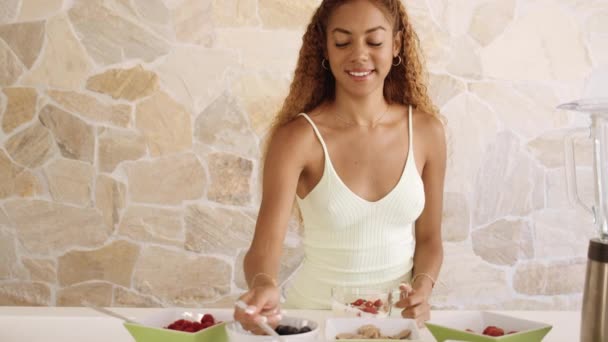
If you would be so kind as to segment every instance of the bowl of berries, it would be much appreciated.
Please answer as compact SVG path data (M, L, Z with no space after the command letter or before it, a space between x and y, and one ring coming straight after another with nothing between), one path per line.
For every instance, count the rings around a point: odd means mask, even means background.
M319 333L319 324L316 322L309 319L285 316L281 320L278 326L274 329L285 341L294 342L301 342L316 341ZM265 342L276 341L275 337L267 335L256 335L246 330L237 321L233 321L226 324L226 330L228 337L228 341L233 342Z
M160 342L164 341L181 342L220 342L227 341L225 326L225 322L232 320L231 314L224 311L210 310L194 310L174 308L162 309L151 315L138 320L138 323L124 323L125 327L137 342Z
M428 329L438 342L451 340L477 342L540 342L552 328L552 326L544 323L526 320L513 317L506 315L489 312L468 311L462 313L456 317L439 321L432 320L425 323Z
M388 288L360 287L335 287L331 289L331 302L332 312L334 316L343 317L382 318L389 317L393 303L394 291Z

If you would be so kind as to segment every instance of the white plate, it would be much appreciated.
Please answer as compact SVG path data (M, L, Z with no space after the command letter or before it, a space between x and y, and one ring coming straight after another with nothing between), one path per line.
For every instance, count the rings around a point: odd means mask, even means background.
M366 324L372 324L379 328L382 334L389 335L394 335L406 329L408 329L412 331L408 341L421 341L419 331L415 321L410 319L396 318L387 318L383 319L373 318L329 318L326 320L325 333L325 337L326 341L337 341L335 338L337 334L344 333L355 333L357 329ZM366 341L383 341L376 339L374 340L364 340ZM341 341L349 341L347 340L338 340Z

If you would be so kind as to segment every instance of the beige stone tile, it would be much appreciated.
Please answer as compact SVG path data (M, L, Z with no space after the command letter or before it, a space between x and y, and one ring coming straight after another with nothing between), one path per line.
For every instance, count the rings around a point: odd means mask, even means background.
M12 282L0 284L0 305L7 306L47 306L51 305L51 290L49 286L41 283L19 282Z
M96 1L81 1L75 3L68 13L75 30L81 36L82 43L90 55L98 64L107 65L118 63L130 59L140 59L146 62L151 62L168 53L170 49L167 42L132 21L127 20L115 11Z
M590 63L585 53L585 49L580 30L573 16L563 8L550 1L538 1L529 6L524 14L518 17L504 32L482 51L481 57L484 73L488 77L511 80L533 80L544 81L548 80L569 81L585 77L590 69Z
M164 86L171 90L175 99L193 113L197 113L218 97L227 88L231 79L230 68L239 67L237 48L231 50L223 49L205 49L195 46L180 45L173 48L165 60L158 66L156 70Z
M431 73L429 76L429 94L434 104L439 108L443 107L447 103L456 96L462 93L466 90L465 84L461 81L447 74L437 74Z
M25 70L21 63L8 46L0 39L0 86L4 87L13 85L22 74Z
M253 158L259 157L260 153L256 137L249 125L246 114L237 103L237 99L227 93L226 92L203 110L198 116L194 125L194 135L197 140L217 150L234 153L240 155Z
M182 0L170 9L170 15L176 38L178 42L195 44L207 47L212 47L214 40L214 26L212 0Z
M519 293L530 295L553 295L581 293L583 289L584 285L586 262L582 259L570 259L572 260L548 262L532 262L525 264L517 265L513 279L513 287Z
M534 221L533 240L536 258L541 259L549 259L557 257L564 258L586 258L589 239L599 236L599 232L592 222L592 217L591 213L584 212L580 208L570 207L572 208L550 209L546 209L535 212L531 217Z
M113 125L120 127L127 127L131 126L131 106L123 104L113 105L106 104L91 96L76 92L68 91L50 90L46 92L52 99L65 109L75 114L100 123Z
M0 4L0 23L2 23L11 22L17 15L19 9L19 5L20 1L18 0L3 0Z
M513 20L516 2L515 0L493 0L495 1L486 2L479 4L474 10L468 31L471 37L477 41L482 46L486 46L490 43L505 30L506 26Z
M185 249L196 252L200 252L208 254L222 254L231 256L235 256L240 248L248 248L252 240L255 224L255 220L237 210L217 208L201 205L188 206L184 219L186 226L186 234Z
M164 158L153 161L145 161L135 162L129 165L127 169L130 200L142 203L153 203L171 205L177 205L186 200L193 200L198 199L202 196L207 185L205 172L197 158L191 154L182 155Z
M483 71L482 71L479 53L479 48L475 42L467 36L463 36L452 40L451 39L450 45L451 55L449 63L446 65L446 69L450 74L464 78L477 80L482 78Z
M475 8L476 8L485 0L453 0L449 1L446 1L445 4L442 17L436 19L442 27L444 27L451 37L457 37L466 34L471 23Z
M474 253L484 260L492 264L514 266L519 260L532 259L535 255L535 251L533 241L533 230L531 224L523 220L503 220L505 219L494 222L486 227L475 230L471 233Z
M134 241L158 243L173 246L184 247L183 211L179 210L165 209L161 208L138 206L129 206L124 213L119 225L119 235L128 237Z
M45 166L45 174L50 192L55 202L68 203L86 207L91 205L92 199L93 176L94 172L92 165L77 161L66 159L57 159Z
M442 219L442 240L453 242L463 241L468 238L470 229L470 217L471 215L469 201L463 193L444 192L444 195Z
M113 306L124 307L136 307L140 308L145 307L162 307L161 303L160 303L150 296L145 296L138 293L134 291L117 286L115 285L113 295Z
M246 73L233 83L232 88L234 95L238 100L241 106L247 114L252 128L259 137L263 135L271 125L273 119L280 109L288 93L290 81L285 77L281 77L271 73L261 72L259 73Z
M159 87L158 76L153 72L144 69L141 64L129 69L111 69L101 74L95 75L88 79L86 85L87 89L112 96L115 99L125 99L131 101L146 97L157 91Z
M143 137L135 133L118 130L107 129L99 134L98 145L98 159L99 171L112 173L116 167L124 161L137 160L145 156L147 152L145 140Z
M0 260L2 260L2 263L0 263L0 280L6 280L14 278L14 273L13 269L17 268L18 262L18 258L16 252L15 239L13 235L8 232L0 230Z
M239 51L242 57L241 63L243 68L248 71L253 70L266 70L278 75L293 73L301 45L301 39L303 32L298 31L276 30L262 31L258 29L246 28L239 28L235 29L217 30L217 48L232 49ZM277 50L277 44L281 47Z
M105 175L98 175L96 180L95 199L95 205L102 213L106 225L110 231L114 231L120 219L120 213L126 205L126 185L112 178Z
M34 123L33 125L15 134L8 139L5 144L6 150L13 160L23 166L34 168L40 166L55 155L57 151L52 135L45 127L38 123Z
M0 150L0 198L6 198L14 194L15 190L15 179L21 171L21 168L13 163L11 161L4 151Z
M62 288L57 290L56 306L68 306L72 307L77 306L83 306L86 301L92 305L104 307L112 306L112 301L113 285L106 283L96 283L88 283Z
M549 130L564 127L567 123L567 113L555 109L555 104L559 102L552 94L541 85L533 88L529 88L522 86L517 89L505 83L499 83L482 82L470 84L470 90L482 100L488 104L498 116L506 128L528 139L532 139L544 133ZM534 95L535 92L543 93L543 95ZM552 105L546 104L553 99Z
M8 45L20 60L29 70L39 56L45 37L45 23L42 21L33 21L31 22L18 23L0 26L0 36Z
M162 92L158 92L138 104L136 108L136 126L142 134L146 141L150 154L154 157L186 151L192 147L192 128L191 115L184 107Z
M162 0L133 0L132 2L134 7L141 17L152 23L164 25L170 23L170 17L169 10Z
M7 214L11 221L15 223L15 230L20 241L27 252L39 254L47 254L78 246L87 247L97 246L105 241L110 233L105 229L103 219L96 209L82 209L66 206L60 204L38 200L23 200L19 199L5 202L4 206Z
M208 166L210 174L210 185L207 196L210 200L225 204L238 205L244 206L250 203L250 184L253 164L250 160L238 157L230 154L218 153L213 153L208 156Z
M239 299L240 295L240 293L238 294L233 294L226 296L220 298L219 300L211 302L206 302L204 305L205 308L230 308L234 307L234 303Z
M28 88L17 87L13 88L4 88L3 91L6 96L8 101L2 119L2 128L4 132L9 133L20 126L32 120L36 112L37 94L36 90L33 88Z
M28 85L36 86L42 84L58 88L69 89L77 89L81 88L86 77L92 68L92 64L76 36L74 35L65 15L59 15L50 19L46 23L46 43L38 62L33 67L30 72L22 78L22 83Z
M528 216L532 211L544 207L544 172L536 164L521 148L519 139L510 132L502 132L498 134L496 143L489 146L482 158L482 164L477 176L473 204L475 209L473 217L474 226L486 224L505 216Z
M101 280L128 287L131 287L131 279L134 267L140 252L140 247L130 242L119 240L98 249L89 251L70 251L58 258L58 276L59 284L63 286L75 284L91 280Z
M499 267L493 267L474 254L470 242L444 244L444 261L439 278L439 282L435 287L431 301L433 305L442 307L451 306L467 308L474 305L497 303L512 298L511 289L508 285L506 271Z
M135 290L143 294L153 294L164 302L177 306L192 306L199 305L203 301L212 301L230 293L230 286L232 267L225 261L214 257L202 256L155 247L148 247L143 250L136 267L133 278Z
M52 105L47 105L40 110L39 118L43 125L47 127L52 132L61 153L64 157L92 163L94 158L95 134L94 128L77 117L59 108Z
M425 2L419 1L408 1L406 7L408 15L414 30L419 38L422 51L428 67L432 70L442 70L447 64L449 60L449 46L450 34L442 23L447 6L449 2L446 1L440 5L442 15L435 21L433 12L427 6ZM440 0L434 0L436 4Z
M31 281L36 282L43 282L53 284L57 284L57 268L55 260L50 259L30 258L23 258L22 261L23 264L28 271L30 275Z
M16 175L14 182L14 194L19 197L28 198L47 194L46 190L40 177L28 171L25 170Z
M256 27L260 25L260 19L258 16L258 0L211 0L213 8L213 19L217 24L218 26L227 27L256 26Z
M20 5L18 20L21 21L29 21L46 18L55 14L62 9L63 0L21 0L21 7Z
M278 0L258 0L258 11L262 21L263 27L269 29L293 29L304 30L308 24L320 2L316 0L300 1Z
M468 94L451 101L443 108L442 113L448 119L445 129L447 136L447 165L445 191L461 193L471 193L474 189L475 176L478 172L482 164L482 159L487 147L495 142L500 126L498 119L491 109L472 96Z

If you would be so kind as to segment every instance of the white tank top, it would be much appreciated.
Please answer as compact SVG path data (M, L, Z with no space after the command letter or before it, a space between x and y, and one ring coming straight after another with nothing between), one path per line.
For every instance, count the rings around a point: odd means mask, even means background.
M297 270L287 291L285 307L315 309L331 309L331 288L337 286L364 286L397 287L400 282L410 281L415 243L413 224L424 208L425 196L423 184L415 164L412 131L412 110L410 105L408 114L409 132L409 147L405 166L397 185L381 199L371 202L362 198L350 190L342 181L333 167L324 141L314 122L304 113L299 114L310 123L324 151L324 168L322 178L306 197L302 199L296 196L302 214L304 227L303 241L305 253L301 267Z

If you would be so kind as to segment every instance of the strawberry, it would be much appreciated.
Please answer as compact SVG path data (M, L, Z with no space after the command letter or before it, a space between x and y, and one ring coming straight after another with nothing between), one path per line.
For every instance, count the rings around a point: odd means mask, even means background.
M503 336L504 334L504 330L495 326L489 326L485 328L483 332L484 335L492 336L496 337L497 336Z
M382 306L383 305L383 301L382 303L381 299L377 299L373 304L374 306L378 308Z
M373 314L377 314L378 312L378 310L373 306L367 307L367 306L361 309L364 313L365 312Z
M201 323L208 322L213 323L211 324L215 323L215 321L213 315L209 314L204 314L202 318L201 319Z
M366 302L364 299L359 299L355 300L355 301L351 303L351 305L356 306L360 306Z

